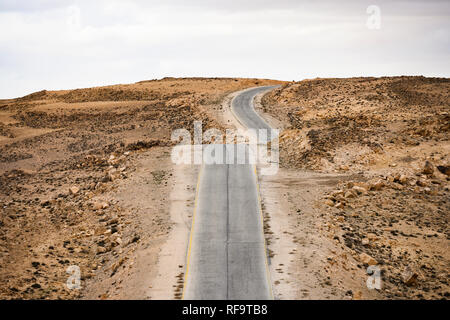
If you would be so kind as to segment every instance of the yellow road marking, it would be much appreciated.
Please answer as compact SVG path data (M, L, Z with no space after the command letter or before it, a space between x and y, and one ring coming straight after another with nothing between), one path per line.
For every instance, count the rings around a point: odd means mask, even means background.
M187 262L185 274L184 281L183 285L182 300L184 300L188 274L189 270L190 260L192 241L193 236L195 219L197 208L199 192L199 188L203 169L203 164L198 175L196 190L196 194L194 202L194 209L193 213L192 222L189 240L187 256Z

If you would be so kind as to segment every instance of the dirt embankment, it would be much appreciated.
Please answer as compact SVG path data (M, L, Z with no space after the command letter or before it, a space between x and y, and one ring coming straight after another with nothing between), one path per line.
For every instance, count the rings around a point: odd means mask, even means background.
M228 93L246 88L277 83L269 80L241 79L169 79L146 81L134 84L65 91L41 91L22 98L0 101L0 298L50 299L97 298L147 298L160 295L149 292L138 285L149 285L148 279L142 280L139 275L156 276L159 251L167 239L173 224L169 211L171 190L180 182L175 180L174 170L170 165L170 138L173 129L184 128L193 130L193 121L202 120L204 128L213 127L222 128L210 113ZM81 267L82 290L67 290L66 282L70 275L65 272L71 264ZM189 215L182 218L189 225ZM170 280L177 288L177 279ZM179 297L179 292L174 291L173 297ZM187 182L189 189L195 188Z
M450 236L448 225L450 216L449 186L450 164L450 79L415 77L394 77L386 78L318 79L286 84L264 96L262 100L262 110L282 122L284 129L280 137L281 176L290 176L289 180L276 182L285 194L280 196L280 202L288 201L284 207L296 219L290 218L298 227L293 232L293 242L306 237L303 231L308 229L321 234L324 252L317 258L315 275L323 288L330 288L336 298L406 298L447 299L450 293L449 278L450 257L448 252ZM316 190L316 194L307 201L301 196L292 197L293 175L300 179L310 170L327 177L335 175L335 182ZM366 271L369 264L381 268L382 290L368 290L366 283L368 277ZM304 243L296 246L308 254L318 249ZM321 184L318 176L314 181L311 186ZM304 223L313 217L307 229ZM302 298L302 292L297 292L297 297Z

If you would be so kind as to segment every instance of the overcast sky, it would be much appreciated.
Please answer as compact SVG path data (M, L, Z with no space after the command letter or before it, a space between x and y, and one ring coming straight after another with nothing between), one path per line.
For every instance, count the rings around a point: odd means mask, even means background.
M255 77L288 80L300 80L306 78L399 75L417 75L450 77L450 1L397 1L393 0L369 1L231 0L95 0L0 0L0 99L20 96L43 89L65 89L131 82L168 76L181 77L193 76L212 77ZM366 10L371 5L376 5L381 11L380 29L375 29L377 11Z

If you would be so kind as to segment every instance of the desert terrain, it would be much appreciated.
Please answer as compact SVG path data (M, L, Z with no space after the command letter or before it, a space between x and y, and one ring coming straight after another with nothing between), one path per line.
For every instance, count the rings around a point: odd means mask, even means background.
M289 82L255 79L191 78L144 81L134 84L61 91L42 91L21 98L0 101L0 299L181 299L185 266L183 256L190 227L195 197L198 169L193 166L174 166L170 160L172 130L180 128L193 129L193 121L202 120L204 128L230 128L235 126L227 106L237 90L274 84L280 87L257 98L257 110L273 127L280 128L280 168L276 176L260 176L262 204L271 275L275 299L449 299L449 179L450 79L418 77L319 79ZM80 266L82 289L70 291L66 286L68 266ZM381 273L381 289L369 290L366 285L368 266L377 266Z
M280 138L280 157L281 169L278 176L262 178L268 218L288 221L289 229L279 227L271 238L278 251L290 245L291 263L274 272L283 293L291 281L297 283L290 298L324 298L353 299L448 299L450 288L448 283L450 259L449 251L450 235L448 226L450 215L449 188L450 156L450 79L410 77L379 78L317 79L286 84L262 97L259 110L266 115L267 120L284 129ZM368 266L378 266L381 277L381 290L368 290L366 283ZM275 261L284 265L282 258Z
M184 270L183 261L165 272L175 273L172 279L158 278L157 262L161 250L176 222L189 230L190 220L188 209L192 207L196 182L195 168L189 168L188 172L173 166L170 159L171 131L180 128L193 130L193 120L202 120L204 128L221 128L214 115L222 100L230 93L250 87L280 83L276 81L249 79L177 79L168 78L158 81L146 81L135 84L62 91L41 91L22 98L0 101L0 299L113 299L180 298L180 278ZM82 290L68 290L65 283L71 274L66 273L68 266L80 266ZM158 286L152 291L152 282L168 284L169 289L164 292ZM170 212L180 206L174 219Z

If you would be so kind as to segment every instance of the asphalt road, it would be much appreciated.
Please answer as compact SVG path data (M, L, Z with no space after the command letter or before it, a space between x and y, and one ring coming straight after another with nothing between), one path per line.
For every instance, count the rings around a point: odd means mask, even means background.
M207 299L216 300L260 300L273 299L270 279L267 263L265 243L257 177L254 164L237 164L223 164L203 165L199 177L191 237L189 245L183 298L189 300L203 300ZM250 128L271 128L255 112L253 106L253 99L255 95L272 87L261 87L244 92L237 96L232 103L233 112L242 124ZM235 146L216 145L217 148L234 148Z
M253 104L253 98L261 92L269 90L278 87L276 86L268 86L266 87L260 87L248 90L241 94L237 96L233 99L231 108L234 114L238 119L246 128L259 129L265 129L269 130L272 128L255 112Z

